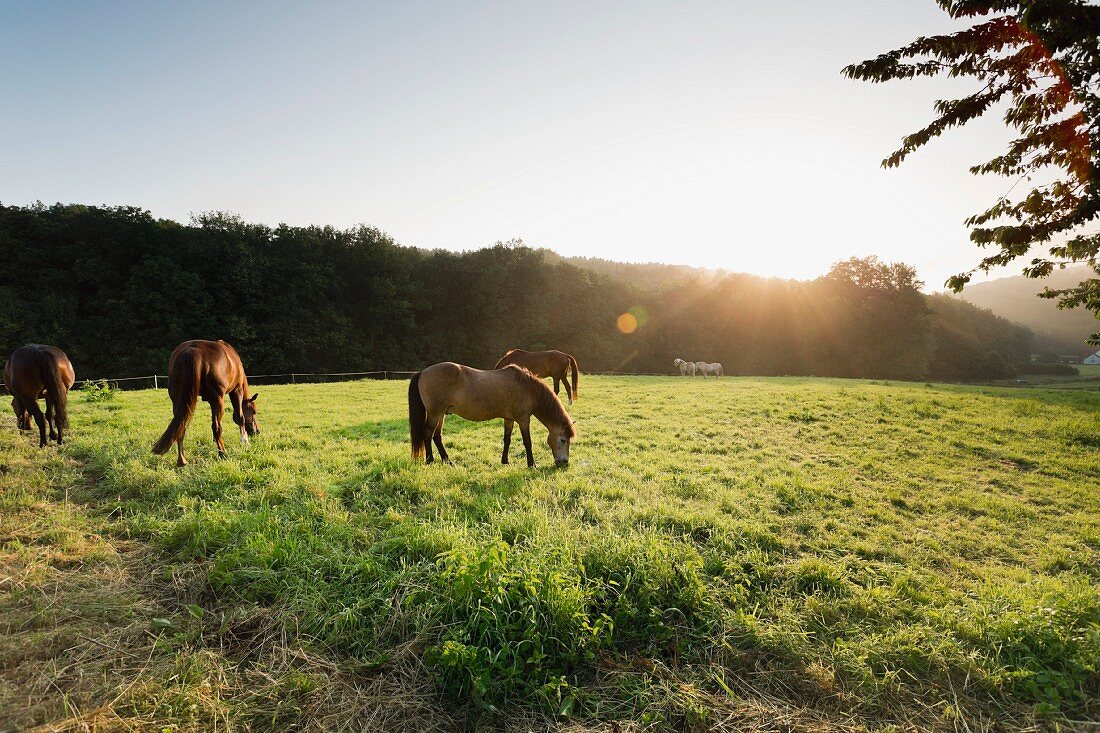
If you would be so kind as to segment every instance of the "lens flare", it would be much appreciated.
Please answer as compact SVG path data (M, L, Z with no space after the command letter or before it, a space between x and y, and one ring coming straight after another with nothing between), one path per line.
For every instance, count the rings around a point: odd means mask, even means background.
M628 311L620 315L617 319L617 326L620 331L625 334L631 334L638 328L638 322L635 316Z

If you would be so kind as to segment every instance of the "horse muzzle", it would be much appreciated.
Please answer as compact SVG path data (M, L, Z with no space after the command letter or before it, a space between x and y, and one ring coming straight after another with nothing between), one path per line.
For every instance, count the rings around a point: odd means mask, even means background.
M569 466L569 461L566 457L566 459L555 459L555 466L558 468L565 468Z

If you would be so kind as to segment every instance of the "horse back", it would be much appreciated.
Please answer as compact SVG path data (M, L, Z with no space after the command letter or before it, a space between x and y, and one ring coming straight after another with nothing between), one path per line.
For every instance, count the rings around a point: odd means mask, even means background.
M426 368L420 374L418 387L428 412L446 411L474 421L502 418L514 419L531 414L530 390L523 385L523 369L517 365L509 365L497 370L481 370L451 362L443 362Z
M75 381L75 371L66 354L60 349L54 346L35 344L29 344L15 350L5 365L3 376L5 385L12 394L28 399L37 399L45 394L46 382L44 370L52 370L60 377L59 382L67 389L71 388Z
M60 377L60 381L66 390L71 389L75 381L75 370L66 354L60 348L53 346L43 346L43 351L48 361L54 365Z
M191 381L197 378L200 383L200 391L205 399L208 394L219 397L245 383L246 379L243 364L236 350L229 344L223 341L192 340L181 343L173 352L169 361L169 389L189 390Z
M524 368L541 378L555 376L559 378L564 378L569 369L570 359L569 355L557 350L551 350L532 352L516 349L507 353L498 364L498 369L507 364L514 364Z

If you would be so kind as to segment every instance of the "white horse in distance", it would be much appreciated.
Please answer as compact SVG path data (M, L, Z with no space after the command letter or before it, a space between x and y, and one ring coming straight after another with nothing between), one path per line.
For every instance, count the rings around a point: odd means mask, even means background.
M696 372L696 365L694 362L686 361L677 357L672 364L678 368L681 376L695 376Z
M694 362L695 373L701 375L705 378L709 374L718 377L723 377L723 368L721 363L710 363L702 361Z

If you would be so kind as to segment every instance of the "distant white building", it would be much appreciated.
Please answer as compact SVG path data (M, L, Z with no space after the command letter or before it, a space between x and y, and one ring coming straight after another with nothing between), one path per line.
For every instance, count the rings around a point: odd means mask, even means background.
M1100 364L1100 351L1098 351L1085 357L1082 361L1083 364Z

